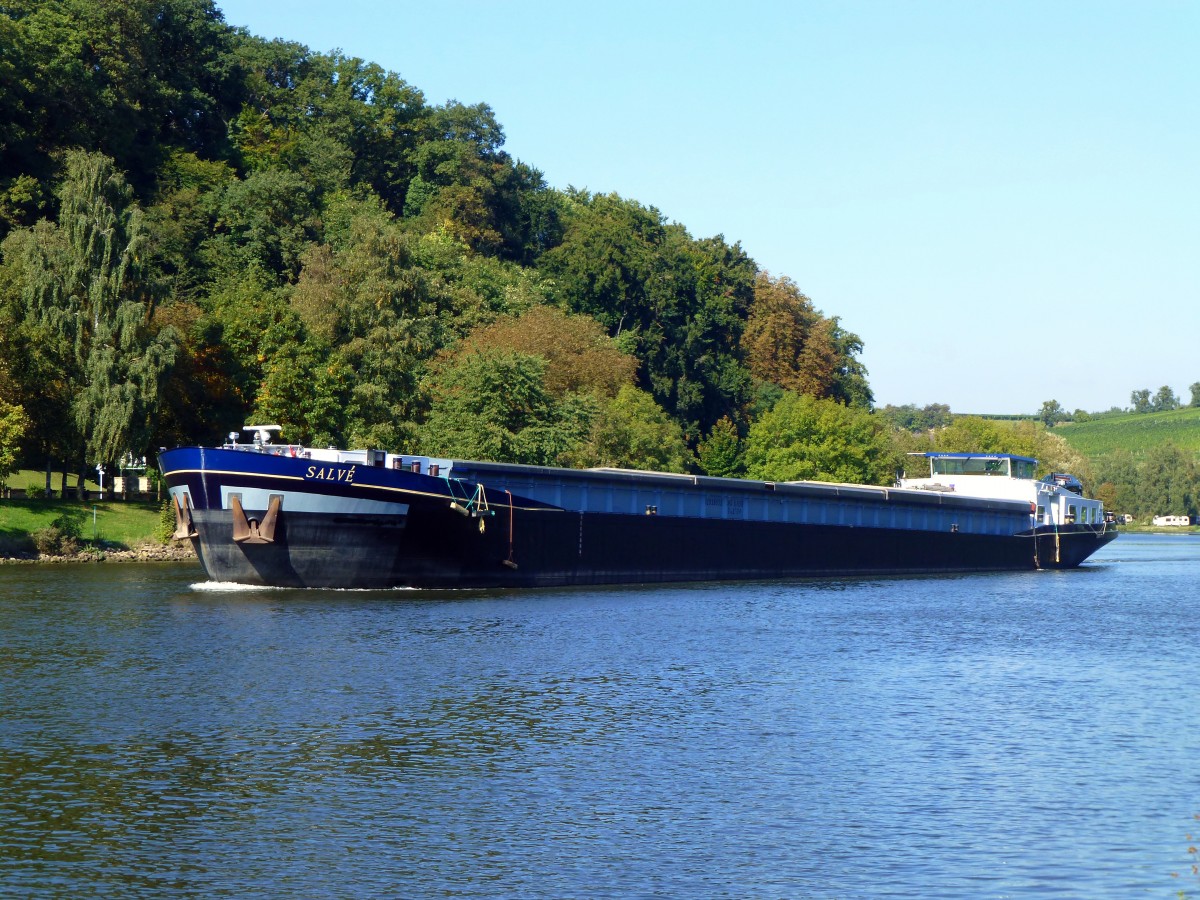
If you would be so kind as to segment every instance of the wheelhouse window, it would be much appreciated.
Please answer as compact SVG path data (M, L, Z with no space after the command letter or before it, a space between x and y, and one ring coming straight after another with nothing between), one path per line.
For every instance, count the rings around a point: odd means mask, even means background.
M953 476L957 475L1010 477L1031 480L1036 477L1037 460L1028 458L1004 456L961 456L930 456L931 476Z
M1013 477L1021 479L1034 479L1036 472L1036 462L1032 460L1022 459L1015 459L1011 461L1013 465Z
M931 460L932 464L932 474L937 475L967 475L1008 476L1010 472L1009 466L1012 461L1006 458L994 458L972 457L956 458L936 457Z

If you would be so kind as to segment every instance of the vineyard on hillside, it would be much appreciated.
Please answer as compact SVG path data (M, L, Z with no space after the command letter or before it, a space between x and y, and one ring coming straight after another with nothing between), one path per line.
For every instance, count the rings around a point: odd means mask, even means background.
M1179 409L1161 412L1108 415L1083 422L1060 423L1052 430L1088 459L1102 457L1118 449L1125 449L1138 456L1153 448L1166 444L1172 444L1185 451L1200 452L1200 407L1187 407Z

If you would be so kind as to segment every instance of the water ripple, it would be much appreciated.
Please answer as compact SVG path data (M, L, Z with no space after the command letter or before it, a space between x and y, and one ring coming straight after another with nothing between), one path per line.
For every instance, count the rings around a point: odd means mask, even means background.
M1199 544L1121 538L1089 571L1066 573L504 593L197 590L191 567L107 565L68 573L24 567L0 591L0 897L290 897L1095 897L1167 896L1187 884L1187 838L1200 804L1194 658L1200 624L1193 592Z

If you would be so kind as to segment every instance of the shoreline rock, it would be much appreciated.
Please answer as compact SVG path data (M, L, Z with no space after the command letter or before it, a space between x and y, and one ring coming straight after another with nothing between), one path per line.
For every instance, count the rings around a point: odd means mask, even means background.
M19 564L123 562L174 562L196 560L196 554L190 542L173 542L169 544L148 543L132 548L110 547L87 547L71 555L44 555L36 551L12 556L0 556L0 565Z

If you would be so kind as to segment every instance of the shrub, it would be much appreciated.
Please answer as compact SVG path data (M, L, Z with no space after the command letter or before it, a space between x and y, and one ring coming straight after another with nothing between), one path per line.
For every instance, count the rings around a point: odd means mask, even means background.
M43 555L53 556L66 555L76 552L78 548L77 542L65 535L54 525L32 531L31 537L39 553Z
M162 543L166 544L171 542L176 526L175 511L170 497L161 505L160 512L160 523L158 535Z
M82 536L82 529L79 513L64 512L46 527L33 531L30 536L40 554L65 556L74 555L79 552Z

